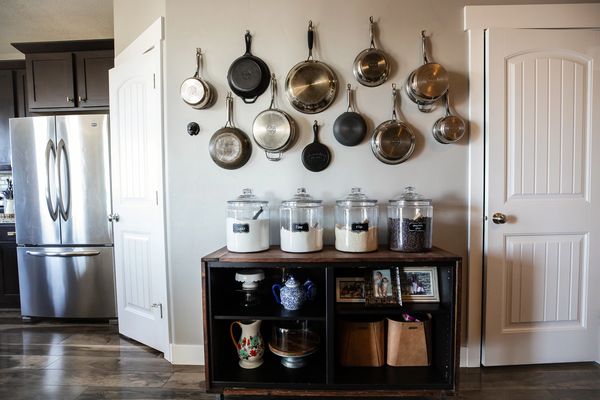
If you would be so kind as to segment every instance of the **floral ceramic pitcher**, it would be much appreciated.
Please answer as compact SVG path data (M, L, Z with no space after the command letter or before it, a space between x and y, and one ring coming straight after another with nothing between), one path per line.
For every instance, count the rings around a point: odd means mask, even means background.
M237 321L232 322L230 326L230 332L231 338L236 349L240 360L239 364L241 368L251 369L259 367L263 363L264 347L264 342L260 330L261 320L255 320L247 324ZM233 329L236 324L241 328L241 337L236 341L233 333Z

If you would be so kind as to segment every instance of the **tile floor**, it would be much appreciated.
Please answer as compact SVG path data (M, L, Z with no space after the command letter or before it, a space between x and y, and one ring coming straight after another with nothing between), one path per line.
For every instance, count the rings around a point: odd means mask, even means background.
M138 343L119 336L116 325L83 323L65 324L45 321L24 324L15 312L0 312L0 399L21 400L38 399L42 400L143 399L215 399L219 397L204 393L204 369L198 366L173 366L162 358L161 354ZM460 373L460 391L456 399L465 400L600 400L600 366L592 363L464 369Z

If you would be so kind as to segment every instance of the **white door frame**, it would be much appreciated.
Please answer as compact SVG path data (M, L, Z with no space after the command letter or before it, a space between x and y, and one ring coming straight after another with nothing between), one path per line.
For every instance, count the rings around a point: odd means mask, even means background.
M600 29L600 4L559 4L555 5L477 6L465 6L464 11L464 29L468 34L469 79L469 119L470 123L468 185L469 194L468 207L468 263L466 345L461 356L461 366L480 367L481 361L483 309L484 229L485 210L484 206L485 188L485 130L486 122L485 91L484 34L486 29L493 28L550 29L566 28L579 29Z

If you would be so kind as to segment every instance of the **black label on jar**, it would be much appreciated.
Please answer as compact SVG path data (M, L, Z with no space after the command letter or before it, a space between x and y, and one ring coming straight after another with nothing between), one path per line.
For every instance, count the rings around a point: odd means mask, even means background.
M293 223L292 226L292 232L307 232L309 231L309 227L308 223Z
M235 223L233 225L233 233L249 233L250 231L250 229L249 224L245 224Z
M369 224L367 223L352 223L351 226L351 230L355 232L368 231L369 229Z
M408 230L411 232L424 232L426 229L426 224L422 222L412 222L408 223Z

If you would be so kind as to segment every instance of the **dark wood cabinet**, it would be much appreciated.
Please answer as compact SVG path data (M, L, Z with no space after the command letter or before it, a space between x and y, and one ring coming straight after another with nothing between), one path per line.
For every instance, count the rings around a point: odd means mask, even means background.
M15 231L14 225L0 225L0 308L20 308L19 282L17 260L17 249Z
M25 62L21 60L13 61L0 61L0 170L10 170L11 166L11 151L10 146L9 123L9 118L26 116L26 112L27 106L25 92Z
M13 46L24 53L26 57L26 73L28 105L30 112L35 113L58 112L75 112L89 110L106 110L109 106L109 92L108 71L114 66L114 40L96 40L57 42L13 43Z
M300 254L285 253L275 246L266 252L245 254L229 252L224 248L204 257L202 263L206 387L208 392L230 395L271 397L275 396L312 398L326 396L386 397L390 396L441 397L455 394L458 366L461 258L438 248L426 253L400 253L381 248L373 253L342 253L327 245L321 252ZM350 367L342 365L339 339L343 321L402 319L403 313L430 318L431 334L430 364L425 366L399 367L384 365L380 367ZM336 302L336 279L370 276L374 270L394 269L433 270L436 277L439 301L425 303L405 301L402 305L370 307L360 303ZM283 367L279 358L269 351L269 344L275 328L290 321L304 321L320 338L319 350L311 355L306 366L297 369ZM260 331L265 341L265 352L262 365L254 369L244 369L239 366L237 352L230 338L230 326L232 321L262 320ZM271 285L281 282L283 275L293 275L302 282L309 278L317 287L315 299L297 311L287 311L278 306L270 293ZM240 304L240 288L236 286L236 272L247 269L261 269L265 276L260 293L260 306L245 307Z
M26 55L26 69L27 75L29 108L33 111L37 109L62 108L72 108L76 106L74 93L73 58L73 54L69 52L67 53L52 53L30 54Z

